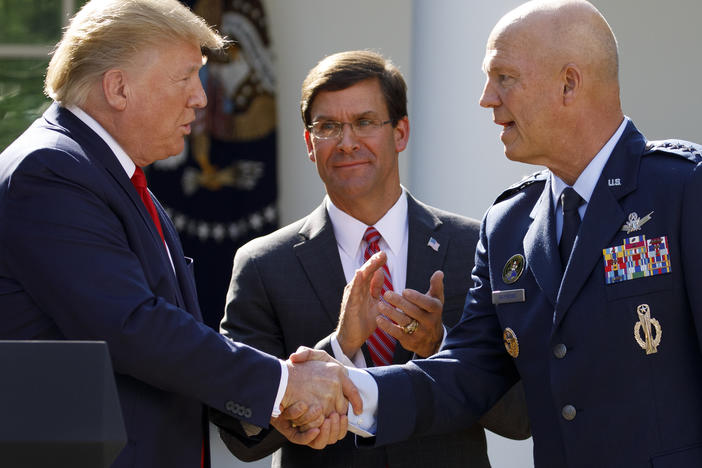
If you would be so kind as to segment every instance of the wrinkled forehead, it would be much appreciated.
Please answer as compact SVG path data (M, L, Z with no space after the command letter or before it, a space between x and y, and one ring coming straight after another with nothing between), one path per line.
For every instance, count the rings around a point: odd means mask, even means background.
M490 65L503 60L513 59L523 53L522 47L523 39L520 35L518 29L513 27L499 28L496 26L491 33L486 44L485 55L483 61L483 70L489 69Z
M553 26L545 16L531 14L524 17L520 16L516 17L504 18L493 28L487 40L485 56L483 62L483 68L496 61L507 60L512 61L528 59L534 61L540 60L553 49Z

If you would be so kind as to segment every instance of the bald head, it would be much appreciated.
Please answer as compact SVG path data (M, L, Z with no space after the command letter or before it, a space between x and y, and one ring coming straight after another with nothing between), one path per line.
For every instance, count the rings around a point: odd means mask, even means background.
M515 39L525 47L534 58L540 61L542 65L562 66L573 62L585 70L593 72L591 78L607 83L618 85L618 55L616 39L607 21L593 5L583 0L533 0L522 5L506 14L492 30L487 46L508 36Z
M585 0L536 0L524 4L511 11L498 22L489 36L483 68L488 78L479 104L493 110L493 121L504 128L501 137L507 157L518 161L546 166L565 181L571 183L617 129L623 118L619 96L617 43L609 26L597 9Z

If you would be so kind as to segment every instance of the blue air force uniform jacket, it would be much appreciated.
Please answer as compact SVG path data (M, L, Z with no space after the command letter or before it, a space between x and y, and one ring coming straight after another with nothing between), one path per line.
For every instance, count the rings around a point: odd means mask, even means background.
M589 202L570 261L562 277L547 173L540 173L505 192L487 212L482 222L473 275L475 286L469 293L461 321L448 335L445 350L433 358L387 368L369 369L380 385L376 445L419 434L452 430L469 424L520 377L524 383L533 436L536 468L677 467L702 467L702 354L700 348L702 321L702 181L700 146L681 141L647 142L630 121L606 165Z

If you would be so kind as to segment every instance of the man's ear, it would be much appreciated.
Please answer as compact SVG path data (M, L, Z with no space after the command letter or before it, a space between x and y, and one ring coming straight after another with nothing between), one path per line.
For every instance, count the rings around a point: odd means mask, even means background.
M117 69L110 69L102 76L102 87L106 102L115 110L122 111L127 107L127 89L126 76L123 70Z
M583 78L582 73L578 66L572 62L564 66L561 74L563 86L563 101L564 105L570 105L575 102L583 84Z
M410 129L409 120L407 116L403 116L398 122L394 129L393 128L394 133L395 149L398 154L406 149L408 142L410 133Z
M312 162L316 162L316 159L312 142L312 137L308 129L307 131L307 128L304 132L304 136L308 153L308 157Z

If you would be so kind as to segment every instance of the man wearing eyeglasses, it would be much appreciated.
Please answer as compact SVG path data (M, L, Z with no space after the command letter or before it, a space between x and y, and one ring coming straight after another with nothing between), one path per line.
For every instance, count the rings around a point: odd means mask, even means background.
M479 225L477 221L430 207L414 199L400 184L398 160L410 137L405 81L397 68L382 56L365 50L333 54L315 65L302 84L301 110L308 153L328 193L321 205L304 218L272 234L250 242L236 252L222 331L225 335L283 358L303 344L325 350L349 367L366 367L405 362L415 356L426 357L438 351L446 330L458 321L468 291ZM221 436L233 454L246 461L261 458L274 451L273 466L292 467L322 466L327 467L489 467L483 428L477 424L460 432L420 438L372 450L357 450L351 436L321 451L287 443L279 433L260 434L257 442L239 440L227 427L227 418L216 413L212 419L223 428ZM372 315L360 315L350 309L339 314L345 287L361 264L378 249L386 252L388 259L383 288L401 296L399 309L388 316L391 321ZM530 435L521 383L516 386L480 421L482 425L508 438L523 439ZM324 440L312 445L321 448Z

